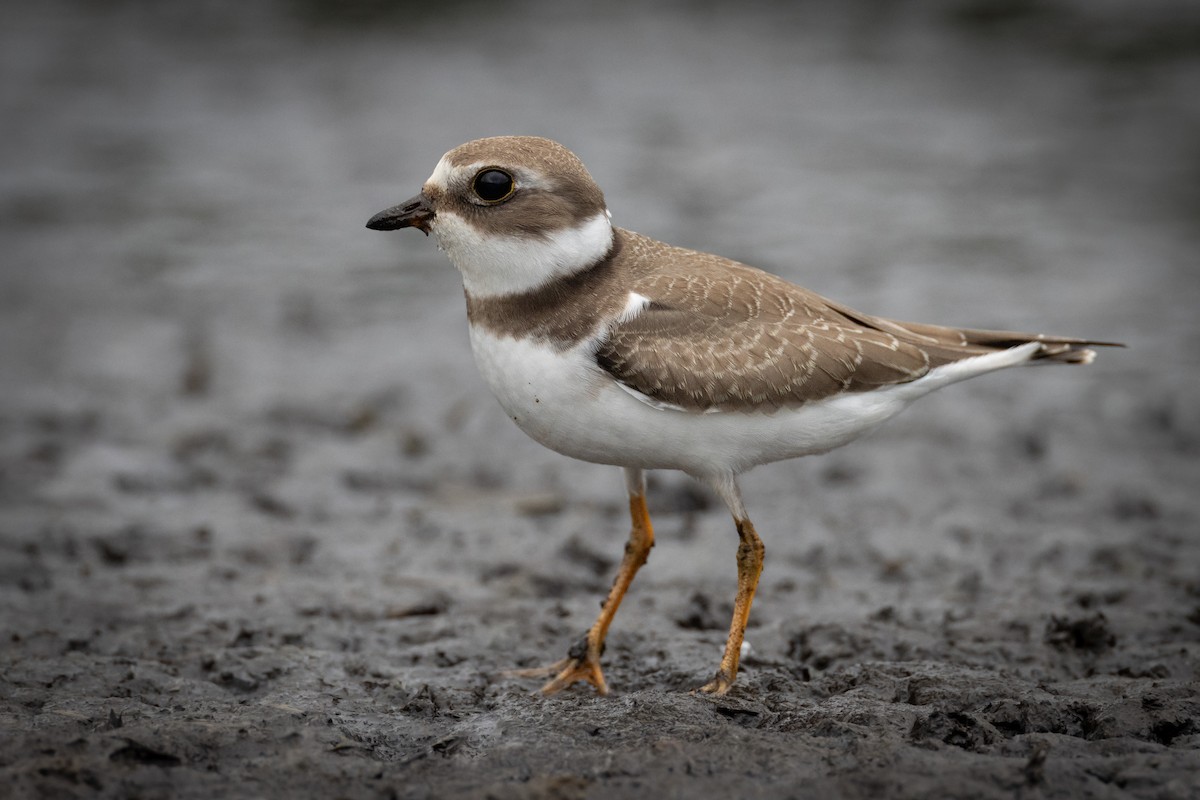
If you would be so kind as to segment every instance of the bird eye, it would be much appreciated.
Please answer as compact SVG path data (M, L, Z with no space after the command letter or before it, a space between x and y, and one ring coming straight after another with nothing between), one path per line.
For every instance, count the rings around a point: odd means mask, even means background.
M501 202L513 194L515 187L512 176L500 169L490 168L482 171L474 178L472 185L473 190L478 197L487 203L492 204Z

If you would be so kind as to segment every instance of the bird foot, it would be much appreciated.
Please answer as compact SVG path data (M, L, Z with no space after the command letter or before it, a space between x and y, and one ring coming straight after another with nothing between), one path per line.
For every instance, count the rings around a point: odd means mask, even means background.
M704 685L696 689L693 693L699 693L717 695L725 695L730 689L734 682L734 678L729 677L723 671L718 671L714 678Z
M599 661L603 643L593 645L591 632L582 637L569 649L567 657L549 666L539 668L512 670L505 674L518 677L539 677L554 676L539 690L544 696L554 694L580 681L585 681L594 686L598 694L606 695L608 691Z
M599 695L605 695L609 692L598 660L585 657L568 657L548 666L537 668L511 670L503 673L507 676L520 677L541 677L554 676L538 690L545 696L554 694L580 681L584 681L593 685Z

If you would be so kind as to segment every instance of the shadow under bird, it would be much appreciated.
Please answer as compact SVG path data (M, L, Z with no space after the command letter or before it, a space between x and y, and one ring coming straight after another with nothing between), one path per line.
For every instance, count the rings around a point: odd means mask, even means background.
M582 680L607 693L600 662L607 631L628 587L655 543L645 495L644 469L680 469L712 487L731 512L738 536L736 599L726 646L717 673L698 691L724 695L736 680L744 633L763 562L764 548L739 493L738 475L757 465L827 451L854 440L937 388L984 373L1032 362L1083 364L1095 358L1093 347L1120 344L1040 334L963 329L895 321L858 312L763 271L715 255L682 249L612 225L603 194L579 159L562 145L540 137L505 136L474 140L446 152L417 196L372 217L366 227L384 231L411 227L433 234L463 278L473 352L483 377L512 420L538 443L570 457L624 468L633 528L617 575L597 620L557 664L517 673L550 677L541 690L549 695Z

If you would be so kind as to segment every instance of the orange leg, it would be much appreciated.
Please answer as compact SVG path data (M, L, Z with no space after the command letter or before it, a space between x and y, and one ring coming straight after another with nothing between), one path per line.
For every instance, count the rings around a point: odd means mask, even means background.
M738 587L730 629L723 658L715 677L697 691L721 695L729 691L737 676L741 649L753 599L762 570L765 548L749 519L737 519L736 523L740 541L737 553L738 575Z
M600 665L607 632L625 594L641 566L645 564L654 542L654 535L646 504L644 484L640 470L626 470L630 495L629 500L632 528L623 559L613 584L602 606L600 614L587 633L571 646L565 659L545 668L513 671L509 674L524 676L554 675L540 690L545 695L553 694L579 681L591 683L601 695L607 694L608 690Z

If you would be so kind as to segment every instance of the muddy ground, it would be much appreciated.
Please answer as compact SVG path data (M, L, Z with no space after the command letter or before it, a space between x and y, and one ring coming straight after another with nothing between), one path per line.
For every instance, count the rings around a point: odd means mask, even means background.
M1005 4L948 0L917 4L602 7L585 13L560 4L254 4L8 4L1 27L0 234L0 795L16 797L1176 797L1200 797L1200 281L1199 18L1185 2ZM548 699L504 670L553 661L591 621L620 556L627 524L620 472L545 452L509 425L472 368L457 276L428 239L364 231L369 215L414 193L444 149L479 135L548 134L578 151L604 188L618 225L762 266L870 312L945 323L1036 329L1129 342L1088 368L1015 370L944 390L863 442L823 457L759 468L743 484L768 556L739 684L723 699L691 695L717 665L733 595L735 534L720 504L680 474L654 474L650 497L659 541L614 624L605 661L611 697L579 688Z

